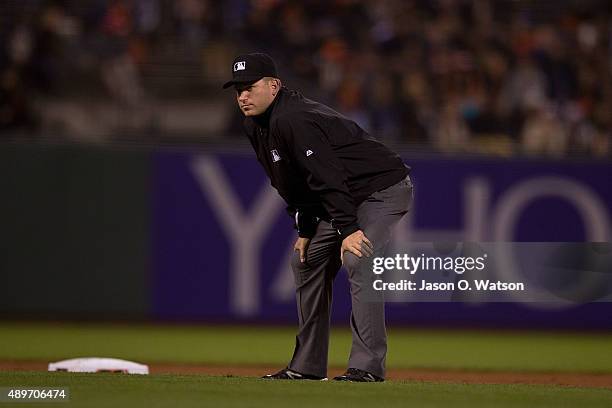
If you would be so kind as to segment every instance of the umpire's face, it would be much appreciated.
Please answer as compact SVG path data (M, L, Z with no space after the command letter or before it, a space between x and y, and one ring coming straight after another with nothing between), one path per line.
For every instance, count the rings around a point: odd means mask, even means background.
M277 78L265 77L253 83L241 84L235 84L237 102L240 109L245 116L256 116L264 113L273 101L280 88L280 82Z

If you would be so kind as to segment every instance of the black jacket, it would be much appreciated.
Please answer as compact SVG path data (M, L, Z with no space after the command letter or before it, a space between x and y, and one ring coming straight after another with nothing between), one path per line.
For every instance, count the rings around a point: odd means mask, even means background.
M259 160L276 189L288 205L288 212L295 217L299 236L309 238L313 236L319 219L327 220L337 229L342 239L359 229L356 213L357 206L371 194L395 184L407 176L409 168L405 166L399 156L374 139L353 121L324 105L305 98L299 93L283 87L268 110L260 116L245 118L244 127Z

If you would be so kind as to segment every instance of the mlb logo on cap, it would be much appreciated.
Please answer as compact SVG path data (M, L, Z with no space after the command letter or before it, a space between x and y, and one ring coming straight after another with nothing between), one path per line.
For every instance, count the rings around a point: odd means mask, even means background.
M273 60L269 55L261 53L251 53L237 56L232 63L232 79L224 84L223 89L233 85L241 83L253 83L264 77L269 77L278 78L276 66Z

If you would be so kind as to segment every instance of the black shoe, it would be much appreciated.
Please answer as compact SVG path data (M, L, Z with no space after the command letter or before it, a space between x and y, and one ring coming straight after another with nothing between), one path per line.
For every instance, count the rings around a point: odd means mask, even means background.
M382 382L385 380L382 378L365 371L359 369L353 368L349 368L345 373L341 375L334 378L335 381L363 382Z
M320 377L312 375L304 374L299 373L288 368L284 368L276 373L263 376L262 379L279 380L310 380L327 381L327 377Z

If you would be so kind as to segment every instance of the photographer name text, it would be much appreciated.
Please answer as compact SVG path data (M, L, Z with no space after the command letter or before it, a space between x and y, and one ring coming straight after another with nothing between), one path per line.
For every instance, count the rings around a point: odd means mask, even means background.
M486 269L487 253L477 257L466 256L462 257L454 257L426 256L422 254L418 256L410 256L406 254L398 254L393 257L377 257L373 259L372 272L379 277L384 273L390 271L402 271L412 276L421 271L444 272L453 272L458 276L471 271L482 272ZM382 279L373 280L373 290L380 291L430 291L434 292L445 291L486 291L491 292L514 291L524 291L526 285L522 282L506 282L498 280L484 279L462 279L452 282L433 282L423 279L419 280L403 279L393 282L386 282Z
M475 279L471 280L463 279L456 282L430 282L423 280L419 281L408 280L404 279L396 282L388 282L378 279L373 282L373 289L379 291L453 291L457 290L462 291L469 291L473 290L482 291L525 291L525 284L522 282L510 282L494 281L483 279Z

